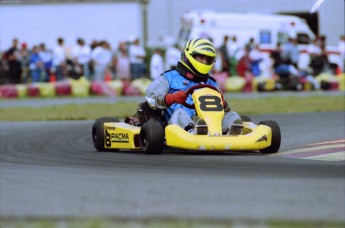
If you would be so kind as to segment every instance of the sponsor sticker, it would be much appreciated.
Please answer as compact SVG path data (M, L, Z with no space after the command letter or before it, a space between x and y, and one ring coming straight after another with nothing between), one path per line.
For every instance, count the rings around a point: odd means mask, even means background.
M128 133L123 133L119 132L121 133L111 133L111 142L122 142L120 143L125 142L129 142L129 138Z
M112 143L128 143L129 141L129 137L128 133L125 132L109 133L107 129L105 131L104 140L105 138L105 143L106 147L111 147ZM115 127L110 127L113 128Z

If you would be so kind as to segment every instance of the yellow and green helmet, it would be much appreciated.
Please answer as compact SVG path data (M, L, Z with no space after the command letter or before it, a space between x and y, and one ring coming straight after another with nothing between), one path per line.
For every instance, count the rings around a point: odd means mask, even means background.
M197 76L201 78L206 78L209 76L208 74L211 70L213 66L216 56L216 51L212 43L208 39L200 38L195 38L190 40L186 43L181 56L181 63L189 70ZM205 63L198 61L195 58L196 55L201 55L207 57L208 61Z

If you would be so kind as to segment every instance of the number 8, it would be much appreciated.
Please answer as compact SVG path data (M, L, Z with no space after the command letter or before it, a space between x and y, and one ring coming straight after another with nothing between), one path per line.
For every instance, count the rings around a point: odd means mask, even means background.
M200 109L203 111L222 111L223 109L222 101L221 100L218 96L206 95L205 96L201 96L199 97L200 105Z

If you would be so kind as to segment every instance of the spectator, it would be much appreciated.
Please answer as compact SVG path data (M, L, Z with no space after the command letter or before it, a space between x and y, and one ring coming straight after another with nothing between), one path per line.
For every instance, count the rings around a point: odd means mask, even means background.
M32 50L32 53L30 57L30 66L32 81L33 83L42 81L41 80L43 74L44 76L44 65L43 61L39 55L40 49L38 46L34 46Z
M30 70L29 66L30 62L30 52L27 46L27 43L22 43L20 51L19 50L20 59L22 74L21 76L22 80L23 83L27 83L29 79L30 74Z
M18 40L19 39L15 38L12 40L12 44L11 46L5 53L3 57L4 59L8 61L9 60L11 55L18 54L16 53L18 50Z
M222 61L222 72L229 72L230 66L228 48L228 42L229 38L226 34L223 38L223 42L219 49L220 54Z
M273 66L275 74L279 76L279 78L287 78L291 75L289 74L295 74L297 73L297 69L291 64L291 61L287 61L284 59L283 58L283 51L282 47L280 43L278 43L276 49L272 52L270 56L273 62Z
M223 73L222 72L222 58L220 54L218 54L217 56L216 54L215 61L212 68L210 73L215 74ZM219 49L216 49L216 52L219 53L220 53ZM226 71L225 74L228 74ZM211 39L210 41L213 43Z
M314 39L312 43L308 45L308 50L307 48L309 55L310 53L311 57L316 56L321 54L321 48L320 48L318 39L316 39L318 38Z
M291 22L290 25L288 33L288 37L292 38L293 39L297 39L297 31L296 24L295 22Z
M12 42L12 46L5 52L5 56L4 57L7 62L8 66L8 79L9 83L14 84L22 83L21 82L21 76L22 72L21 68L21 64L19 60L18 43L18 39L16 38L14 38Z
M141 46L140 45L140 41L137 37L132 45L129 46L129 53L130 65L132 77L132 79L136 79L144 76L144 75L146 68L144 61L145 57L146 57L146 53L145 49Z
M229 61L230 75L237 75L236 67L239 59L241 57L239 57L241 53L241 49L238 43L237 42L237 38L238 37L234 36L229 40L228 45Z
M252 74L255 76L259 76L261 73L260 65L259 65L262 60L263 62L263 56L259 49L259 47L260 46L256 45L255 46L249 53L250 63Z
M43 43L40 44L40 48L39 55L40 57L43 62L44 67L44 71L43 75L44 75L43 79L45 82L49 82L50 78L48 77L51 75L52 59L52 55L51 51L47 50L45 44Z
M275 49L271 52L270 56L273 62L273 68L275 68L279 65L282 64L283 61L282 56L282 48L281 43L278 42Z
M153 80L160 76L164 71L164 66L162 54L161 52L162 52L160 48L157 48L152 56L151 60L150 61L150 76L152 80Z
M296 67L297 67L298 62L299 58L299 51L297 47L297 40L293 38L290 37L285 45L283 45L283 51L282 56L284 60L285 61L290 63Z
M89 63L90 75L93 77L95 74L94 64L92 58L92 53L95 48L99 46L99 42L95 40L94 40L90 43L89 48L90 46L90 61Z
M242 76L243 77L248 79L249 76L251 79L251 62L249 54L250 53L249 49L250 50L249 46L246 46L244 49L244 53L242 57L239 60L236 68L237 70L238 75Z
M169 47L166 51L165 55L166 67L165 69L168 70L175 70L177 66L177 62L180 60L181 55L181 51L178 46L178 44L174 44L176 45Z
M91 57L91 49L89 46L85 45L85 41L83 39L79 38L77 39L77 43L76 45L72 47L71 53L72 59L74 66L77 66L80 70L80 75L86 76L85 77L86 79L91 80L91 78L89 64Z
M95 48L99 46L99 42L96 40L94 40L90 43L90 47L91 51L95 49Z
M60 37L60 38L57 39L57 44L53 50L53 66L55 70L56 78L58 81L63 80L66 76L66 54L64 46L64 39Z
M250 38L246 45L245 46L249 52L253 49L255 48L256 44L255 40L253 39L255 38Z
M238 58L238 54L241 48L240 47L237 41L237 37L236 36L232 36L231 39L229 39L227 47L228 45L228 54L229 52L230 56L234 56L236 59L240 59Z
M81 50L81 39L79 38L77 38L76 42L72 47L70 51L70 58L68 58L67 63L67 67L69 70L68 75L73 78L77 79L81 77L83 73L81 64L79 64L78 57Z
M96 81L104 81L104 77L108 66L111 62L112 56L111 52L110 47L106 41L101 41L99 45L92 51L91 56L92 59L95 72L94 79Z
M8 83L7 79L8 77L8 67L7 62L4 58L4 53L0 52L0 85Z
M326 47L327 39L328 38L324 35L320 35L318 38L319 42L319 46L322 47Z
M117 78L125 81L129 81L131 80L130 69L130 65L128 53L127 49L126 44L125 42L120 42L119 44L118 51L115 55L114 58L114 62L115 70Z
M327 52L324 46L322 46L321 49L321 54L313 56L310 66L312 69L314 77L324 72L329 72L330 70L330 64L328 59Z

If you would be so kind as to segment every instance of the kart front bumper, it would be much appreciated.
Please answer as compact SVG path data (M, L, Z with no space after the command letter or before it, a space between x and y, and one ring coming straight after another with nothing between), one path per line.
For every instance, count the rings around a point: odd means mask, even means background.
M214 135L216 136L208 135L193 135L187 132L177 125L170 125L165 128L166 144L167 146L177 148L189 150L203 150L210 151L214 150L219 151L229 150L240 151L255 151L269 147L271 144L272 136L272 132L270 127L263 125L258 125L251 133L244 135Z

